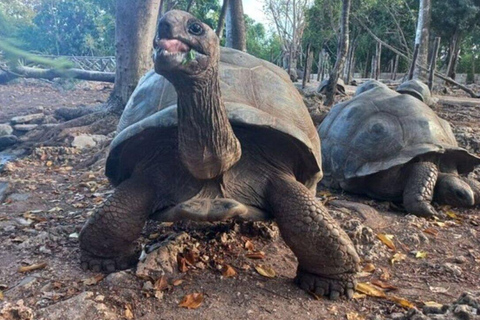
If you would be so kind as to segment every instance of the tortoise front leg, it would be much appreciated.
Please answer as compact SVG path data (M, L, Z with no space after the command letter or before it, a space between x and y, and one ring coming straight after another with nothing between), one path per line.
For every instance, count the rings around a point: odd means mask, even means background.
M271 182L267 197L281 232L284 240L298 258L299 263L296 280L297 284L303 289L321 296L329 296L332 300L342 295L352 298L354 288L354 276L358 268L359 258L349 237L336 223L325 208L306 187L291 177L284 177Z
M408 169L408 175L403 194L403 204L407 212L418 216L429 217L436 215L436 211L431 204L434 190L438 175L438 169L436 165L430 162L417 162L410 165Z
M133 242L140 236L143 227L152 209L155 192L146 179L134 178L122 182L115 190L112 196L89 219L81 230L79 237L81 252L81 263L82 269L98 272L103 270L109 272L128 268L136 263L140 252Z

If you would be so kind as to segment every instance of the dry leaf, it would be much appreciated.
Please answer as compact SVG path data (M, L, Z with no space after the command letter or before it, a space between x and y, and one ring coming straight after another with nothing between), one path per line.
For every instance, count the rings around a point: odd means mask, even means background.
M402 253L395 253L390 261L390 262L393 266L395 263L395 262L399 262L404 260L406 259L406 255Z
M249 253L245 255L247 258L252 259L264 259L265 257L265 253L262 251L257 251L255 252Z
M199 252L194 250L189 250L185 255L185 259L188 264L192 266L198 261L199 257Z
M0 290L0 301L4 300L4 296L3 291Z
M444 293L448 292L448 288L438 287L433 287L429 286L430 291L434 293Z
M255 268L257 272L261 275L265 277L272 278L274 278L276 275L275 271L271 268L267 266L260 265L256 265Z
M249 250L250 251L254 251L254 247L253 243L249 240L248 239L245 243L245 249Z
M428 252L421 251L417 251L416 255L414 256L418 259L422 259L426 258L428 254L426 253Z
M389 280L391 276L389 272L387 271L389 270L383 269L382 270L382 274L380 275L380 279L384 281L388 281Z
M125 318L130 320L135 318L134 317L134 316L130 305L128 304L126 304L125 307Z
M189 309L195 309L199 307L203 301L204 297L202 293L194 293L192 294L186 295L179 304L180 307L183 307Z
M363 293L369 296L384 298L386 298L386 296L384 292L372 286L368 283L357 283L355 290L361 293Z
M438 221L434 221L433 223L438 226L442 228L446 226L447 225L443 222Z
M186 259L179 254L178 253L177 258L178 270L182 273L186 273L188 270L187 263Z
M441 309L443 306L443 305L433 301L426 301L428 302L424 302L424 305L428 307L433 307Z
M351 313L347 313L346 316L347 320L365 320L365 317L359 315L358 313L354 312L349 312Z
M362 293L354 292L353 297L351 298L356 299L362 299L367 297L367 295Z
M381 240L387 247L394 251L396 251L396 249L395 245L392 240L393 239L393 235L381 234L377 234L377 238Z
M18 270L19 272L23 272L22 273L31 271L45 268L47 265L47 263L46 262L42 262L44 263L35 264L28 266L21 266Z
M361 271L363 272L359 272L355 274L356 279L357 278L361 278L368 277L372 276L372 273L371 272L367 272Z
M448 210L444 213L446 213L446 215L453 219L458 220L462 219L461 218L455 214L455 212L451 210Z
M169 287L168 282L165 276L161 276L160 278L155 281L154 285L154 289L157 291L163 291L168 289Z
M437 236L439 232L434 228L427 228L423 230L423 232L434 236L436 237Z
M82 280L83 284L89 286L98 284L101 280L103 280L105 276L104 274L97 274L89 278L87 278Z
M398 288L390 284L383 282L379 280L372 280L371 283L379 287L388 291L398 290Z
M222 275L223 276L227 278L236 276L237 274L237 273L234 268L229 265L225 265L223 268Z
M181 279L176 279L178 280L174 280L172 283L173 286L178 286L182 284L183 282L183 280Z
M363 268L363 270L361 271L367 272L371 272L375 271L376 268L375 267L373 264L374 263L367 263Z
M394 302L399 305L403 307L408 309L413 308L415 308L415 305L414 305L406 299L393 296L388 296L387 299Z

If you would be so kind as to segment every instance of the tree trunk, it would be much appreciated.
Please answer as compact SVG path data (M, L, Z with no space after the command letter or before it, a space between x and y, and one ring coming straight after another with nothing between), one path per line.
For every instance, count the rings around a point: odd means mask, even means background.
M431 17L431 0L420 0L419 15L417 24L415 44L419 46L417 60L420 65L424 66L428 66L429 40L429 33ZM423 69L419 68L414 68L414 78L421 80L426 80L428 75Z
M377 80L380 78L381 68L381 56L382 46L378 41L376 49L375 66L375 80Z
M413 57L412 59L410 68L408 76L408 80L412 80L414 76L414 71L416 67L417 63L418 54L419 50L419 44L416 44L415 47Z
M244 16L242 0L229 0L229 3L227 7L226 22L226 47L230 47L242 51L246 51L246 34Z
M228 6L228 4L229 0L223 0L223 3L216 30L216 33L220 40L223 36L223 31L225 23L225 18Z
M342 0L342 12L340 22L340 34L338 40L338 44L337 59L334 67L330 75L328 83L326 89L326 99L324 105L329 106L333 105L334 101L334 96L337 90L337 84L339 75L343 69L345 62L348 49L349 39L349 20L351 0Z
M455 79L455 74L460 48L461 31L457 28L450 42L449 53L449 61L447 69L446 76Z
M309 63L311 67L310 58L311 45L312 44L308 43L307 48L307 52L305 56L304 70L302 80L302 89L305 88L306 83L309 76L308 67Z
M375 64L376 66L376 52L375 55L372 56L371 65L370 78L375 79L376 75L375 73L376 71Z
M313 50L312 51L310 47L310 49L308 53L307 64L306 68L307 74L307 82L309 82L310 84L312 68L313 64L314 53Z
M158 11L160 0L116 0L116 7L115 42L116 67L115 84L114 89L109 99L112 103L109 110L119 113L122 113L124 107L142 75L148 70L152 68L153 64L151 56L153 39L155 32Z
M438 52L440 45L440 39L438 36L435 40L434 48L432 53L430 66L429 73L429 78L428 85L430 90L432 90L434 81L434 76L436 67L436 63L438 54Z
M397 54L395 58L394 67L392 78L392 80L396 80L398 70L399 60L399 55Z

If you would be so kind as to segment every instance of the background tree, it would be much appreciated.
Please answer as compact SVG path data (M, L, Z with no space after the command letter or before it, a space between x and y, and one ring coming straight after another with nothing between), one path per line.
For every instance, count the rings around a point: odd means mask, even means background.
M418 46L418 54L416 63L422 66L428 66L429 48L430 23L431 21L431 0L419 0L419 9L415 41L415 46ZM415 66L414 71L414 78L422 80L426 80L427 76L427 72L423 69Z
M233 48L242 51L246 51L246 36L245 21L242 0L229 0L228 3L226 17L226 41L225 46Z
M340 32L338 41L337 52L337 59L334 67L329 77L328 83L326 87L326 99L324 105L331 106L334 102L334 96L337 90L337 84L339 76L343 69L345 62L348 49L349 39L349 21L351 1L349 0L342 0L342 12L340 20Z

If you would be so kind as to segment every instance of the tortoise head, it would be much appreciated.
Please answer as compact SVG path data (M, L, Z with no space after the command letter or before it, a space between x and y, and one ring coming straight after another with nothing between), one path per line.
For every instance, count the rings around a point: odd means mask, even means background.
M208 77L207 70L214 68L218 65L220 48L219 44L219 40L215 33L210 27L193 16L189 13L177 10L173 10L164 14L158 23L156 35L154 39L154 61L155 71L164 76L173 83L184 80L189 78Z
M439 203L444 204L450 205L458 207L472 207L475 203L475 195L471 187L456 174L440 174L436 182L434 196L435 194L435 201Z
M432 105L432 99L430 90L428 86L422 82L415 79L404 82L397 87L396 91L402 94L408 94L418 99L428 105Z

